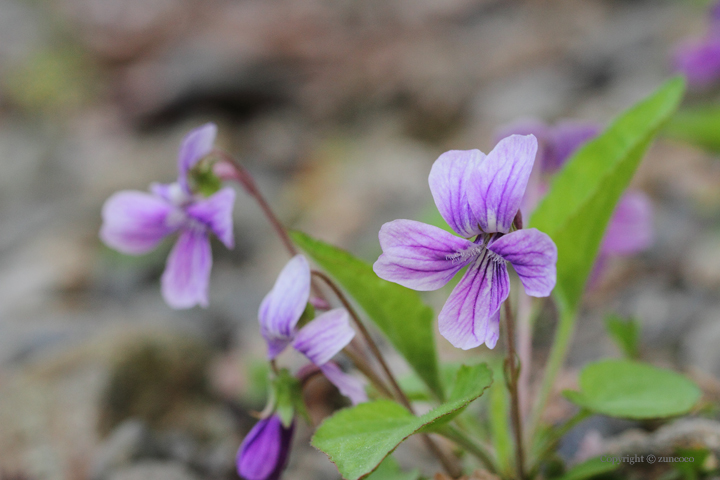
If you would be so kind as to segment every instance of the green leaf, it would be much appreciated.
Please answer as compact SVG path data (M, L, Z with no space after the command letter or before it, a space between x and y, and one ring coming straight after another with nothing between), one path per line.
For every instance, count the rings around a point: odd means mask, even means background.
M559 174L553 180L550 190L531 217L530 225L548 234L558 247L557 284L554 292L562 307L573 310L578 306L607 225L618 201L628 185L651 141L677 108L684 91L684 81L681 77L669 81L652 95L618 117L602 134L579 149Z
M693 382L676 372L629 360L606 360L588 365L582 371L579 378L580 392L564 391L564 395L572 402L594 412L615 417L638 419L660 418L681 415L689 412L700 399L701 391Z
M403 472L394 457L388 456L378 467L375 471L366 477L367 480L418 480L420 473L419 469L414 469L408 472Z
M638 359L639 353L640 323L635 319L624 319L617 315L612 314L605 317L605 325L608 333L628 359Z
M591 479L597 476L611 472L619 468L620 463L615 463L611 461L602 461L602 457L595 457L574 466L557 480L582 480Z
M371 265L355 257L348 252L313 238L301 232L295 231L290 233L292 240L337 281L338 281L363 309L428 386L440 399L444 398L442 384L440 379L433 327L434 319L433 310L423 303L417 292L379 278L374 272Z
M618 201L630 181L644 154L655 136L675 111L683 96L686 83L680 76L667 82L651 95L622 114L600 135L579 149L553 181L549 191L530 219L529 226L537 228L550 236L558 247L557 280L554 296L557 301L560 317L542 386L533 411L532 425L536 426L549 396L555 379L564 361L576 321L576 312L579 305L605 230Z
M462 366L459 370L448 401L419 417L413 415L403 407L393 401L381 400L360 404L354 407L342 410L323 422L313 437L312 445L326 453L346 480L356 480L371 472L405 439L421 430L425 431L442 424L446 417L456 414L481 395L492 382L492 373L486 364L471 366Z
M681 110L674 115L668 123L664 131L665 136L692 144L712 152L720 152L720 105L709 105L705 106L685 109Z

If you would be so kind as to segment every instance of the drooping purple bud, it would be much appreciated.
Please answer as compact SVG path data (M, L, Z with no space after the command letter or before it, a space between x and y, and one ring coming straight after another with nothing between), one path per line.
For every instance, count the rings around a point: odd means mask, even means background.
M246 436L239 449L236 459L237 473L246 480L278 480L287 464L294 430L294 422L287 428L283 426L280 418L276 414L259 421Z

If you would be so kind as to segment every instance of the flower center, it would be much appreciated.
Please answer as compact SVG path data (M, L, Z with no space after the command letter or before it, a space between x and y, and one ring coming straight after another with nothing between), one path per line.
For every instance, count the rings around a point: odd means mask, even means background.
M451 254L446 255L446 260L450 260L454 264L460 263L466 261L471 258L473 258L481 254L485 248L483 244L474 244L474 245L464 250Z

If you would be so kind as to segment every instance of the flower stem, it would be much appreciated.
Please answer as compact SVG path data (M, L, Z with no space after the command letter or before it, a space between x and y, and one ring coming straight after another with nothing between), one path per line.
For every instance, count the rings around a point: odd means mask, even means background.
M274 213L257 186L253 178L241 163L238 162L228 153L218 149L214 149L212 153L233 167L229 172L231 178L239 183L244 187L245 191L253 197L259 205L268 220L292 257L298 253L286 230Z
M311 274L321 279L333 292L349 313L355 324L375 357L381 366L391 384L396 399L412 413L415 414L414 410L408 398L399 385L378 347L376 343L364 325L359 316L348 300L340 289L332 280L332 279L322 272L312 270ZM425 434L421 436L427 447L439 460L448 474L454 478L460 477L462 473L455 460L448 457L432 439L432 438Z
M515 340L514 321L509 301L505 301L505 306L507 357L505 361L506 371L506 382L511 398L511 416L515 439L516 453L516 464L518 479L525 480L524 453L524 446L522 430L522 420L518 390L518 381L519 373L516 361Z

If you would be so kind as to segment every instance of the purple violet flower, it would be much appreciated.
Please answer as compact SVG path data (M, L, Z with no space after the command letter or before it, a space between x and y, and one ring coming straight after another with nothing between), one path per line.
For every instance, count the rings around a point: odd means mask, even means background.
M259 420L244 439L237 453L236 464L238 475L247 480L278 480L287 464L295 425L294 421L287 429L282 423L280 417L274 414L269 417Z
M697 89L704 89L712 86L720 80L720 2L716 2L709 11L710 25L704 37L682 43L677 48L674 54L673 61L675 70L685 75L690 86Z
M178 233L178 239L169 255L161 281L162 294L168 306L178 309L189 308L197 304L206 307L208 303L208 289L212 260L209 233L214 233L226 247L232 249L234 245L232 213L236 193L230 188L224 188L207 198L192 193L188 180L188 173L200 160L211 152L217 129L215 125L209 123L190 132L183 140L178 159L178 182L170 184L151 184L151 193L136 191L120 191L111 196L104 204L102 212L103 222L100 232L100 237L106 245L126 254L139 255L151 251L168 235Z
M556 284L557 250L550 237L536 229L511 231L513 221L520 206L539 146L534 136L513 135L502 140L487 156L478 150L445 152L435 161L429 176L429 185L439 211L448 224L460 237L433 226L410 220L397 220L384 224L378 235L383 252L373 266L375 273L382 278L419 291L435 290L442 287L465 266L470 267L450 295L438 317L440 333L457 348L468 349L484 344L493 349L499 337L500 306L508 296L510 286L507 263L514 267L528 295L542 297L549 295Z
M349 314L342 308L328 310L298 330L297 325L306 307L310 297L311 274L309 264L303 255L296 255L284 267L271 291L266 295L259 309L259 319L262 335L268 344L268 359L273 360L290 344L305 356L323 372L327 379L355 404L368 400L363 386L359 381L343 372L331 359L351 341L355 334L349 322Z

